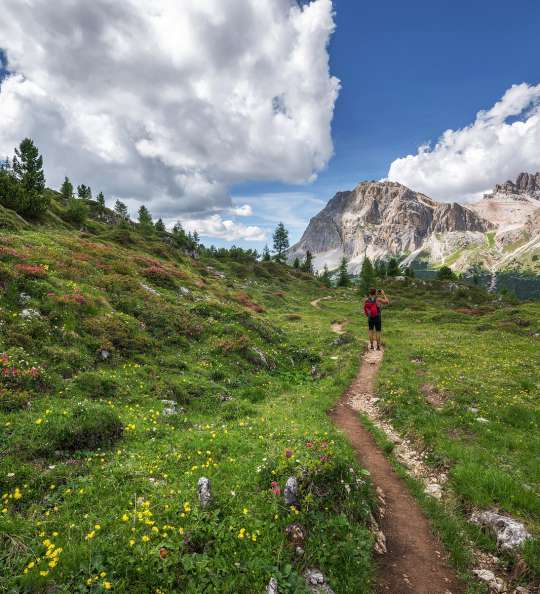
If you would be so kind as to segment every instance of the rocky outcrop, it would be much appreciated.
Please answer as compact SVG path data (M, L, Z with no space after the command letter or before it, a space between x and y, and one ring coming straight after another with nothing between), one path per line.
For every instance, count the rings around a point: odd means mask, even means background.
M499 194L509 194L517 196L526 195L540 199L540 172L533 173L521 172L518 176L515 182L509 180L502 184L497 184L491 194L487 194L483 197L487 199L491 199Z
M449 204L439 203L396 182L362 182L354 190L337 193L320 213L312 218L300 241L290 249L288 256L291 261L296 257L303 259L308 249L314 256L314 267L319 270L326 264L330 268L336 268L344 255L348 260L350 271L357 272L365 256L376 259L413 252L418 249L434 234L452 232L486 232L494 226L472 210L457 203Z

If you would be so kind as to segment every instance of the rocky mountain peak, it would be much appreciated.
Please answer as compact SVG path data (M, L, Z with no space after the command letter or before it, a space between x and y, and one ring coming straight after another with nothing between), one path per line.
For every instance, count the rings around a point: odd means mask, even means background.
M315 268L320 269L326 264L331 268L337 267L343 255L348 259L351 271L356 271L366 255L374 259L413 252L422 246L427 238L437 233L458 232L485 232L493 226L473 211L457 203L449 204L438 202L397 182L385 181L364 181L350 191L338 192L328 203L324 209L312 218L300 242L289 250L289 259L303 258L308 250L314 254Z
M497 197L497 195L512 195L516 198L525 195L535 198L540 199L540 172L532 173L522 172L517 177L516 182L509 180L502 184L497 184L491 194L486 194L484 198L489 199Z

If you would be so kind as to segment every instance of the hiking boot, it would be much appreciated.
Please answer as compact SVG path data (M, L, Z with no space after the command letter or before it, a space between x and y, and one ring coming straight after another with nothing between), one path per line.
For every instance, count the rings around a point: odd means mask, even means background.
M370 349L373 350L374 350L374 348L373 344L370 344Z
M376 349L378 351L380 351L381 350L379 344Z

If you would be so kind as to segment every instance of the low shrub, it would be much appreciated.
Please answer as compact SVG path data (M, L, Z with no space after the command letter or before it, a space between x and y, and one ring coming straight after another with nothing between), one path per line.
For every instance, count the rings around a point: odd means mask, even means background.
M123 425L118 415L107 406L89 402L81 402L76 405L69 414L50 417L43 431L43 439L40 446L38 439L38 448L41 453L49 453L58 450L73 452L79 450L92 450L111 445L120 438L123 432Z
M95 371L88 371L78 375L73 382L81 392L86 396L90 398L112 398L117 395L120 387L118 382L113 378Z

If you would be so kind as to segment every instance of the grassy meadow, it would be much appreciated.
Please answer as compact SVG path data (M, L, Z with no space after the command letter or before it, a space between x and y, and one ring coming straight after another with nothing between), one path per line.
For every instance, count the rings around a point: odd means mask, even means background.
M23 593L59 592L200 593L205 592L260 593L273 575L278 579L281 593L306 591L301 574L305 567L318 567L325 573L336 593L368 591L372 573L372 539L367 527L372 501L368 478L325 414L355 373L360 347L357 324L338 343L330 328L333 319L353 319L358 307L346 291L334 292L334 299L317 310L309 302L330 292L311 276L274 263L189 258L154 237L145 237L129 228L95 228L88 234L61 227L33 227L1 232L0 251L0 591ZM299 479L301 510L286 507L282 497L286 479L294 474ZM198 504L197 481L203 475L211 480L214 502L205 510ZM303 526L308 537L292 543L285 528L296 522Z
M524 579L538 579L540 575L540 462L540 304L536 302L503 301L472 287L444 294L437 284L418 285L413 288L396 286L393 292L393 304L386 312L386 353L378 380L379 404L398 430L427 452L427 463L448 475L444 507L454 520L439 518L440 527L448 533L447 543L455 560L471 562L471 555L467 556L467 544L496 553L493 542L474 527L461 521L476 509L496 509L523 521L536 539L530 540L520 553L529 567ZM427 503L436 517L440 506L432 501ZM510 569L517 558L508 556L505 561Z

